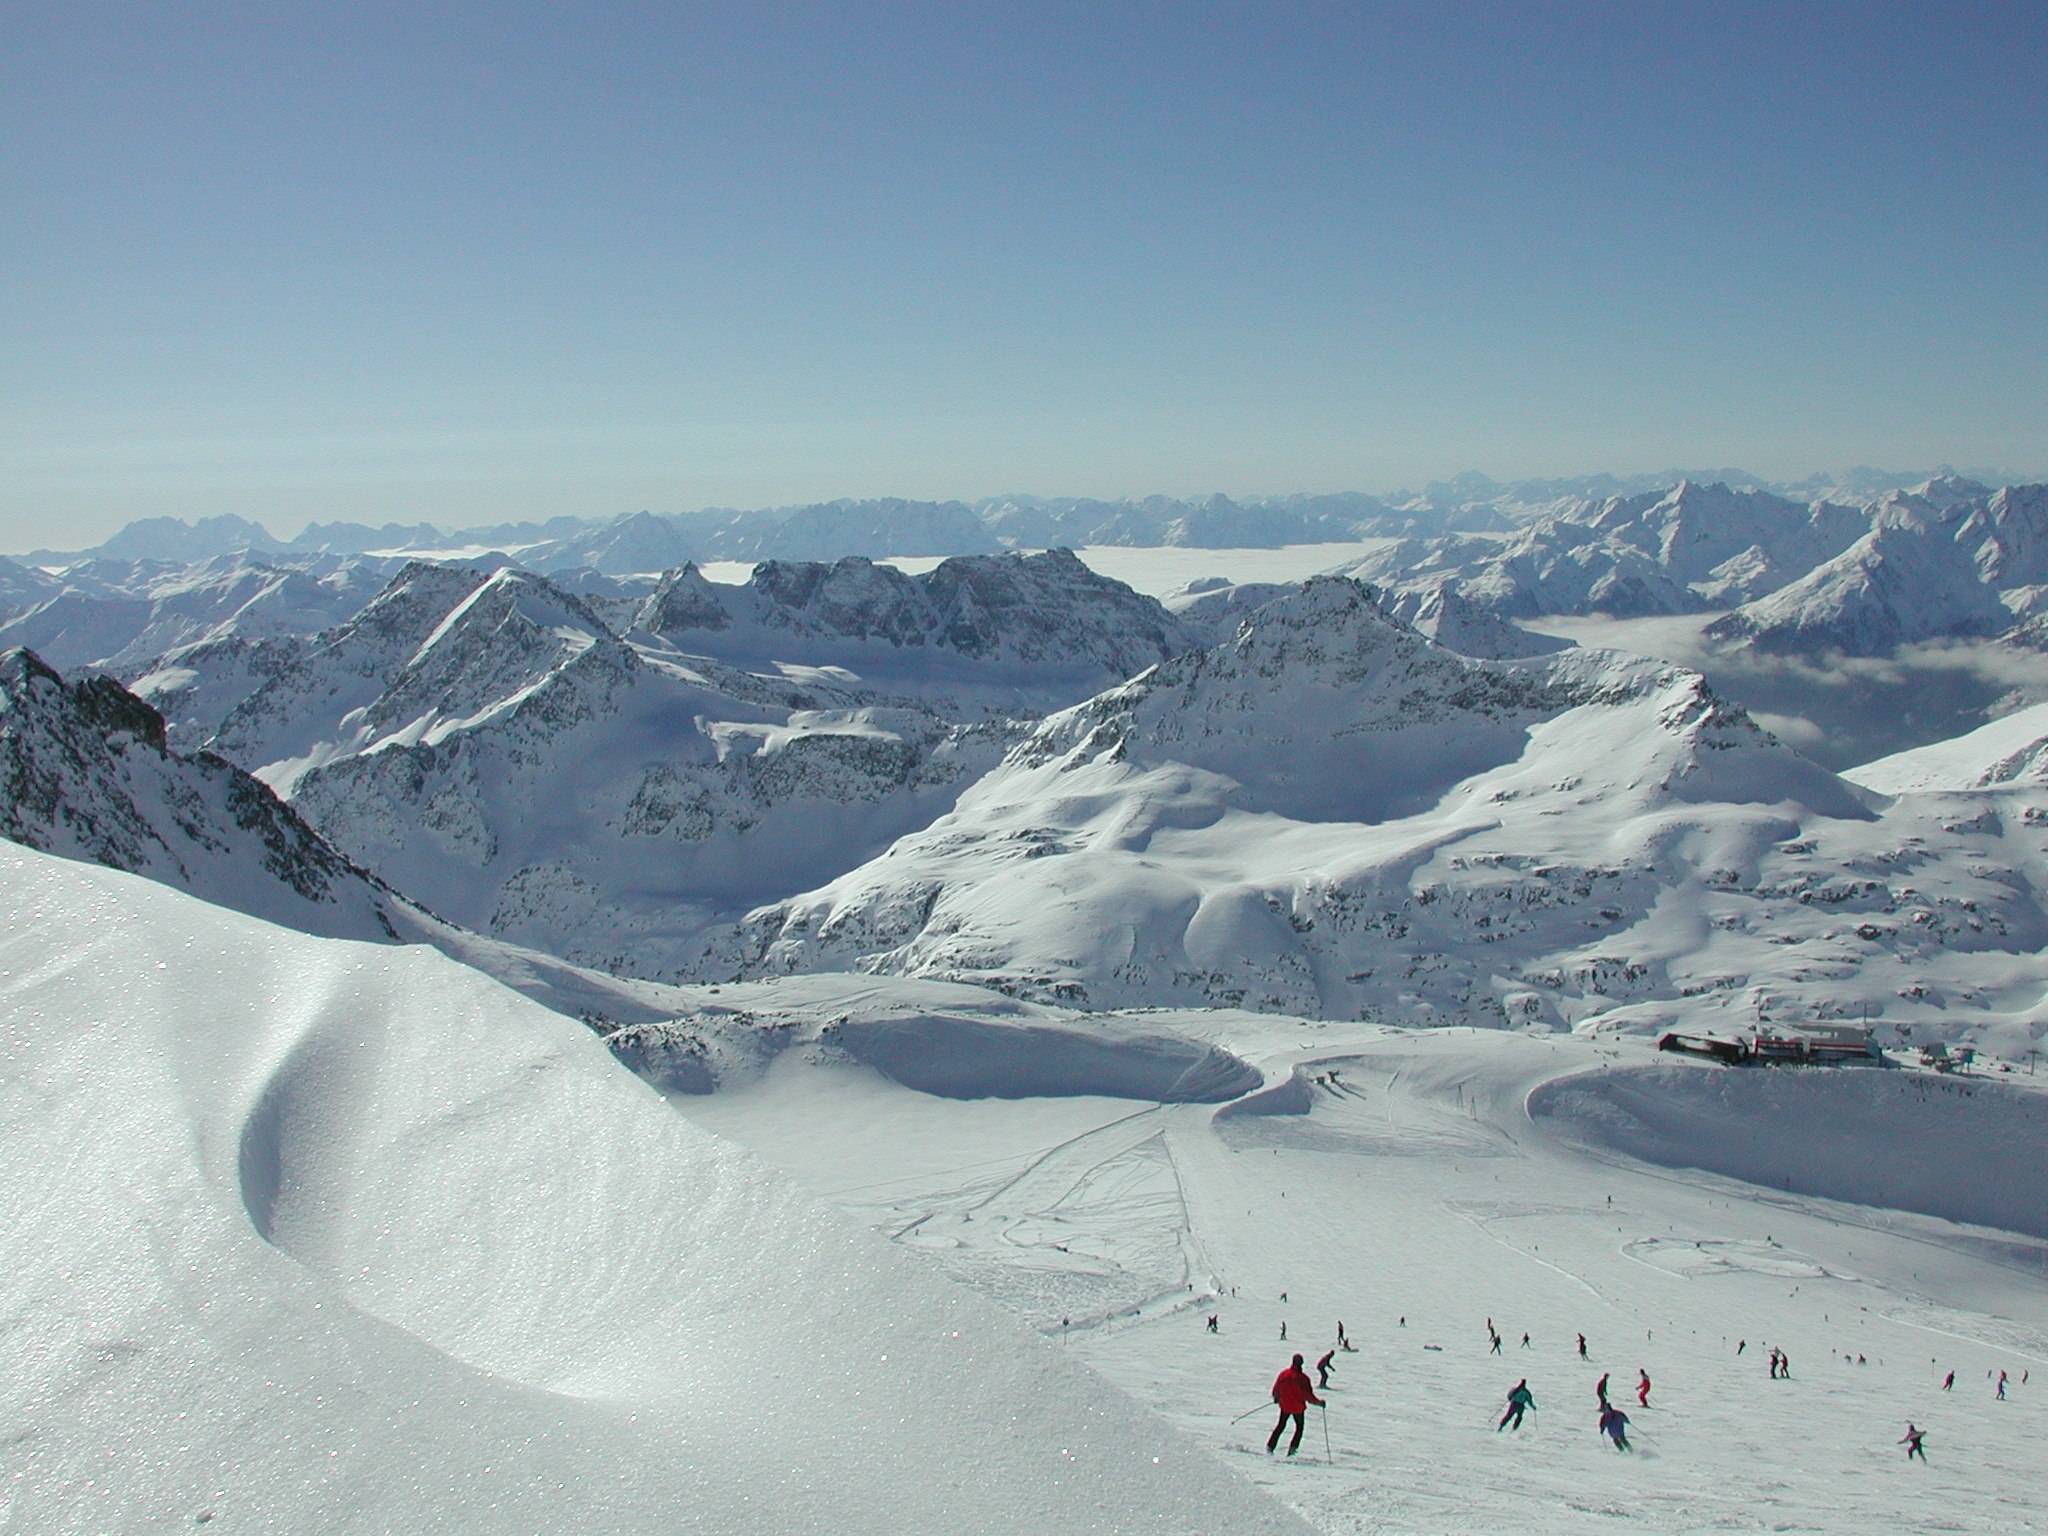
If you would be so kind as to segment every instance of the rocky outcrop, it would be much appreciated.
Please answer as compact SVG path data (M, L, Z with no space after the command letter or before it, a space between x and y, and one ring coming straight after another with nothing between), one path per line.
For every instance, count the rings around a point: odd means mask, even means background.
M0 834L43 851L148 876L209 901L315 933L363 939L391 939L391 893L326 843L264 785L216 754L171 752L161 715L108 677L69 683L28 650L16 649L0 655Z

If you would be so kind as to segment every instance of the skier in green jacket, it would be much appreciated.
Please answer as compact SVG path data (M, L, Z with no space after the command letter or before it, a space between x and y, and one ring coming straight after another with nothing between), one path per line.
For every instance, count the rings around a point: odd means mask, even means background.
M1524 1379L1509 1393L1507 1410L1497 1427L1497 1432L1511 1426L1519 1428L1525 1411L1535 1409L1533 1398Z

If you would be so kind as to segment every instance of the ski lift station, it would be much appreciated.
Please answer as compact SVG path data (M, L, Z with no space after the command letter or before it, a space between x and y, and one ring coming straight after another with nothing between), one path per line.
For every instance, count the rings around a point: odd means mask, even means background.
M1886 1062L1871 1028L1861 1025L1814 1023L1798 1025L1774 1025L1745 1034L1726 1036L1695 1032L1669 1031L1657 1039L1658 1050L1703 1056L1734 1066L1757 1065L1815 1066L1852 1064L1885 1066Z

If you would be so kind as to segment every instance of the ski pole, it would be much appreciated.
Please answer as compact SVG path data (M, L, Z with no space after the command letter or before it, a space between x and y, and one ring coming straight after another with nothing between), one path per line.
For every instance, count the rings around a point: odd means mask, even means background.
M1231 1420L1232 1425L1264 1410L1270 1405L1266 1403L1262 1403Z
M1326 1464L1332 1464L1333 1458L1327 1422L1327 1404L1318 1404L1322 1409L1321 1415L1326 1447Z

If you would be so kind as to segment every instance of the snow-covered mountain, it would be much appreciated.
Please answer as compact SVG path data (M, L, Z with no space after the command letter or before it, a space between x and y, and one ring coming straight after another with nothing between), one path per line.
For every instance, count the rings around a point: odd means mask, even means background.
M388 575L385 562L323 558L280 564L243 553L210 557L189 565L95 561L49 578L0 624L0 647L25 646L65 671L91 667L131 679L166 653L188 645L234 640L251 643L313 632L343 620L374 595Z
M1962 736L1898 754L1849 770L1844 776L1882 794L1897 796L1919 793L1964 793L2008 787L2048 785L2048 703L2022 708Z
M1467 597L1505 617L1597 612L1626 617L1726 608L1791 579L1846 547L1869 526L1858 510L1823 502L1806 507L1763 491L1685 481L1668 490L1567 504L1500 539L1465 536L1406 542L1377 552L1347 569L1349 574L1399 590L1456 578Z
M1111 501L1086 498L1000 497L979 502L976 509L991 531L1008 546L1018 548L1099 545L1247 548L1343 541L1441 530L1445 521L1424 511L1397 511L1379 499L1356 492L1237 500L1218 494L1197 500L1158 496Z
M1584 650L1507 664L1460 658L1386 618L1363 586L1329 578L1253 614L1234 643L1180 659L1043 723L940 819L820 889L753 914L719 955L738 976L840 968L965 981L1086 1007L1223 1004L1333 1018L1651 1028L1679 1021L1751 1023L1760 1012L1906 1014L1936 1031L2013 1029L2046 995L2048 796L2028 783L1963 807L1952 797L1876 797L1800 759L1686 671Z
M927 824L1043 710L1067 705L1197 642L1161 605L1055 554L957 558L915 578L859 558L823 565L765 561L744 588L710 583L691 565L670 573L639 602L622 636L589 604L531 571L410 563L354 618L279 655L220 645L178 651L138 683L193 743L203 742L265 778L347 854L456 924L609 970L651 977L678 975L707 927L830 878Z
M1197 644L1198 635L1176 621L1159 603L1091 570L1067 550L1034 555L950 559L919 577L854 556L831 564L764 561L741 589L709 583L693 566L669 573L636 617L635 628L688 650L742 666L836 666L875 686L922 692L936 685L998 686L1018 704L1031 692L1051 688L1067 703Z
M427 944L556 1012L603 1030L669 1019L690 1002L670 989L579 967L551 953L517 946L448 923L362 869L324 840L262 782L211 751L177 751L157 711L103 675L68 683L27 650L0 653L0 837L44 853L136 874L211 903L315 935L400 944Z
M1901 644L1938 637L1979 636L2002 632L2048 600L2048 485L2032 485L1975 496L1958 496L1956 487L1927 487L1932 494L1893 493L1877 505L1871 530L1837 556L1711 625L1709 637L1781 652L1831 649L1854 655L1884 655Z
M1372 590L1383 612L1447 649L1469 657L1502 660L1546 654L1566 648L1571 642L1520 628L1466 597L1455 578L1445 577L1430 585ZM1299 584L1280 582L1233 582L1219 577L1198 579L1168 593L1162 602L1212 646L1231 639L1252 612L1291 594Z
M1397 594L1421 593L1453 579L1469 604L1507 618L1596 614L1624 618L1733 609L1705 630L1710 641L1781 653L1888 654L1900 645L1928 639L1988 636L2006 631L2048 604L2048 485L2020 485L1997 489L1949 475L1854 506L1823 500L1803 506L1763 490L1686 482L1668 491L1568 504L1531 520L1506 537L1458 536L1400 541L1345 568Z
M1455 579L1445 579L1432 586L1406 588L1381 594L1382 609L1444 648L1475 659L1505 660L1550 654L1568 647L1569 641L1518 628L1493 611L1481 607L1466 596Z
M1525 834L1568 806L1604 846L1621 818L1683 803L1802 801L1837 816L1868 815L1849 790L1772 742L1689 674L1584 652L1521 664L1481 663L1445 650L1384 616L1366 586L1331 577L1255 612L1232 643L1181 658L1044 723L944 819L822 891L749 919L750 971L837 963L964 978L1102 1005L1201 998L1347 1017L1416 1000L1401 985L1415 970L1358 954L1409 937L1410 876L1448 844L1504 845L1504 805ZM1520 919L1509 928L1575 929L1602 879L1562 826L1514 853L1515 866L1563 877L1542 905L1563 909L1554 924ZM1448 945L1470 915L1462 909L1426 918ZM1469 974L1458 982L1459 1007L1497 1007Z
M308 932L338 937L384 940L395 939L393 894L325 843L262 784L215 754L184 755L169 750L162 718L107 677L69 683L25 649L0 653L0 836L37 849L147 876L212 902Z

